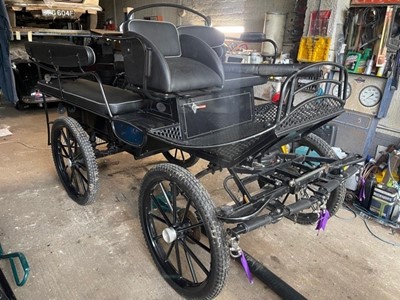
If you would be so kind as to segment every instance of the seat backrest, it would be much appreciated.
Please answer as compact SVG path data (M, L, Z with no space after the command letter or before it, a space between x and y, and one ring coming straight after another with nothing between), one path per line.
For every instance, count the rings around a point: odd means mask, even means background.
M224 47L225 35L214 27L194 25L190 25L186 26L182 26L178 28L179 34L185 34L197 37L209 45L217 54L221 58L224 54Z
M145 20L141 20L133 19L128 22L126 27L127 31L137 33L152 41L164 57L177 57L181 56L181 49L178 32L174 24L166 22L162 22Z
M124 27L124 39L122 45L122 52L124 56L125 74L128 83L134 85L165 93L170 93L218 87L223 85L224 76L221 61L209 45L200 39L194 36L186 34L179 35L174 24L166 22L160 22L145 20L129 20Z
M69 67L71 68L78 67L90 66L96 63L96 57L93 49L87 46L82 46L69 43L62 42L44 41L34 41L25 43L25 47L28 54L31 58L35 59L36 62L52 65L59 67Z

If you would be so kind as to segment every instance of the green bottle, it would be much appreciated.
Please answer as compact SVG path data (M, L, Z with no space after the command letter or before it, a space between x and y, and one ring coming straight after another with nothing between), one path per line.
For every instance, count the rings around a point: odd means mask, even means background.
M366 69L367 61L370 59L372 50L371 48L366 48L361 56L361 57L358 64L356 71L356 73L364 73L365 69Z

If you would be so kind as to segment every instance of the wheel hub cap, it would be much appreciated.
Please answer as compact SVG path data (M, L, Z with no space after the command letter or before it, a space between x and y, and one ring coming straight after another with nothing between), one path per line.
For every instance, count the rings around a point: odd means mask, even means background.
M170 227L166 228L162 231L162 236L165 242L169 243L169 244L176 240L177 236L177 233L175 229Z

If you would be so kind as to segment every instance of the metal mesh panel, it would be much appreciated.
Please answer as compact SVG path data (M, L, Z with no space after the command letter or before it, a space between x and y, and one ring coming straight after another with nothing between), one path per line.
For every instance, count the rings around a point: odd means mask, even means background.
M165 127L155 129L150 131L153 134L167 139L178 140L182 140L182 134L179 125L173 125Z
M338 101L332 98L325 98L321 99L315 99L311 101L301 105L289 114L287 118L280 123L277 132L281 132L311 123L315 121L321 120L325 117L336 113L342 110L342 104Z
M267 103L267 104L260 105L255 107L255 121L261 123L271 123L275 120L277 111L277 105L271 103Z
M207 152L216 156L222 159L229 161L235 159L241 155L259 141L261 137L257 137L246 141L227 146L223 147L206 150Z

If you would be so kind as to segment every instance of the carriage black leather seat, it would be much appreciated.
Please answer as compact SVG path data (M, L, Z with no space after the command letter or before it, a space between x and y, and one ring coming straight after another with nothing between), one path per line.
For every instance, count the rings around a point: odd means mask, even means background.
M217 54L222 61L224 59L225 49L225 44L224 46L225 39L225 35L221 32L215 28L207 26L191 25L184 26L178 27L178 31L180 35L190 35L196 37L200 39L209 45ZM267 82L269 78L260 76L248 74L241 73L239 67L236 72L234 68L230 66L228 71L224 69L224 90L230 90L245 87L249 87L263 84Z
M184 34L194 36L202 40L206 43L217 53L218 57L222 58L225 53L225 47L224 43L225 39L225 35L217 29L213 27L204 26L196 25L186 25L178 27L178 31L180 35Z
M61 79L53 78L50 80L39 80L38 86L42 93L62 99L67 103L83 108L100 115L108 115L108 110L101 89L103 88L111 113L114 115L122 114L136 111L144 106L145 102L139 94L131 91L105 85L100 85L99 82L93 81L94 77L87 74L83 77L84 73L78 73L68 78ZM37 41L24 44L28 54L32 58L38 63L45 64L49 70L53 69L53 73L58 74L63 78L64 77L60 68L65 71L69 71L94 65L96 61L96 57L92 48L68 43L56 43L49 41Z
M127 22L124 26L124 36L133 38L124 42L123 51L124 55L125 73L128 83L138 86L143 86L145 77L148 89L166 93L182 92L201 89L214 88L222 87L224 83L224 76L222 63L217 54L203 41L193 36L184 34L179 35L176 27L172 23L141 20L134 19Z
M65 102L90 111L99 115L107 115L108 113L107 108L102 95L100 87L98 83L87 79L77 78L79 79L65 79L61 81L62 90L59 89L58 82L47 83L41 80L38 84L39 89L44 93L64 100ZM133 112L138 110L144 106L145 102L140 95L134 92L106 85L102 85L112 114L117 115Z

